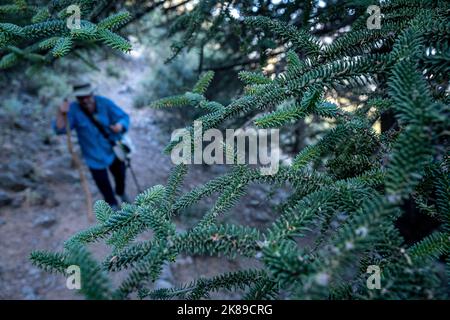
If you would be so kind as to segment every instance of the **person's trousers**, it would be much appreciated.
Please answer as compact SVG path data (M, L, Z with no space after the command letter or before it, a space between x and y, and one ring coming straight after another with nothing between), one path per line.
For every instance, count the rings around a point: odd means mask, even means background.
M125 187L125 176L126 168L125 163L121 161L116 157L112 164L107 168L103 169L94 169L90 168L91 173L94 180L96 184L103 196L106 202L112 206L117 206L118 204L115 195L122 196L124 195ZM115 194L114 192L109 179L108 174L108 168L114 178L115 186Z

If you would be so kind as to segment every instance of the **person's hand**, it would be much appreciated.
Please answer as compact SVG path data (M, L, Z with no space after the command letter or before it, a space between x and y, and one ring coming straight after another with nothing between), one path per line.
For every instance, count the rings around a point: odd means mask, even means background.
M115 133L121 133L123 130L123 125L119 123L117 123L115 124L110 126L110 129Z
M67 114L69 112L70 106L70 105L68 100L64 100L63 104L59 106L59 112L62 114Z
M64 129L66 126L66 116L69 111L70 107L69 101L66 98L63 103L58 107L56 117L56 127L60 130Z

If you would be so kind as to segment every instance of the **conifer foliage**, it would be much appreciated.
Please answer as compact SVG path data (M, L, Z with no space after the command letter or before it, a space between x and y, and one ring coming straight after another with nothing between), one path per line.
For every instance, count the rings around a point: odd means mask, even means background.
M73 50L75 46L88 43L94 43L99 41L112 48L127 52L131 49L131 44L125 39L113 31L118 28L129 20L132 16L127 12L119 12L108 17L95 24L87 20L94 17L99 9L105 7L105 1L82 0L74 1L51 1L50 5L36 5L30 4L26 1L18 0L0 6L0 69L7 69L13 67L22 60L27 60L35 63L45 63L57 58L63 57ZM13 23L4 21L13 21Z
M158 299L184 298L189 299L207 298L212 291L244 289L246 299L306 298L319 299L424 299L449 298L450 199L448 138L450 126L449 91L450 7L448 1L391 0L381 3L381 29L367 29L365 9L371 1L350 1L360 16L352 23L350 31L339 33L331 44L325 44L310 33L308 23L298 29L289 23L262 16L240 17L244 26L257 37L271 38L286 49L285 71L271 78L259 72L243 72L239 75L245 86L245 93L225 106L205 98L205 92L213 77L213 72L204 73L191 91L155 102L154 107L203 108L203 129L216 128L226 121L258 112L260 116L253 121L256 128L277 128L290 125L310 115L331 124L315 143L302 149L289 164L283 164L275 175L261 175L260 171L245 165L234 165L228 172L184 194L179 191L189 167L183 164L174 167L167 184L154 186L115 212L103 201L96 202L97 224L69 239L61 253L38 251L31 254L32 262L47 271L62 272L70 265L80 265L84 292L88 298L119 299L134 297ZM29 26L0 25L3 44L10 46L13 57L3 57L3 65L11 63L21 54L8 41L22 37L45 38L45 46L59 57L72 48L72 41L81 37L101 39L107 44L124 50L128 49L111 30L127 16L120 14L95 25L86 22L79 34L67 33L58 21L47 21L40 9L35 9L34 19L44 19ZM180 254L219 256L232 259L241 256L260 261L259 268L246 269L199 279L176 288L151 291L148 284L158 279L164 264L172 263ZM221 217L232 210L254 183L290 189L287 199L278 208L276 219L266 230L259 230L244 225L223 223ZM428 215L439 221L439 227L412 244L405 241L396 223L404 212L404 202L412 202L421 215ZM204 0L188 15L180 18L188 33L183 44L177 43L176 52L182 50L205 24L214 2ZM217 195L215 203L191 229L184 232L177 231L174 218L204 198ZM327 99L334 89L364 93L369 97L350 112ZM102 240L111 246L111 255L99 263L88 253L88 244ZM372 128L386 112L395 115L395 125L381 134ZM368 289L368 266L377 266L381 271L381 289ZM128 269L128 277L115 289L110 283L109 274ZM152 238L142 242L135 241L137 235L152 229ZM308 246L297 240L309 236ZM165 150L170 151L177 144L173 141Z

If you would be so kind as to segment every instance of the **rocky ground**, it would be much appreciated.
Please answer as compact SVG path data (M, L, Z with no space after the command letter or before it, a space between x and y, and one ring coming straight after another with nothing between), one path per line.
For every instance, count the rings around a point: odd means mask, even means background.
M49 127L49 119L38 119L31 117L12 118L6 114L0 114L0 214L0 299L67 299L82 298L76 292L66 289L64 276L45 273L30 264L29 255L33 250L45 250L58 251L63 248L63 242L76 232L88 227L85 200L80 184L77 171L71 166L71 158L67 151L64 136L55 137ZM171 164L170 157L163 155L162 150L170 137L161 134L157 121L157 111L149 109L137 110L131 107L134 90L143 73L137 61L123 62L123 66L132 70L128 75L118 79L107 81L101 75L96 79L100 81L99 93L109 97L131 114L132 123L131 134L137 150L132 164L143 187L148 187L158 184L166 184ZM189 281L202 275L207 276L249 265L250 261L242 260L233 261L220 258L196 257L179 257L175 263L165 267L162 277L154 286L159 287L168 287ZM235 208L228 219L253 226L262 226L270 222L273 218L265 200L269 189L258 186L251 189L243 202ZM182 190L187 191L223 172L224 168L218 168L192 165ZM198 207L177 220L178 229L183 230L194 224L214 199L209 199L202 202ZM107 248L97 244L92 249L96 256L103 257L108 253ZM133 199L137 192L129 174L127 180L129 194ZM91 191L95 200L102 198L89 176ZM236 298L235 294L219 293L212 297L229 298Z

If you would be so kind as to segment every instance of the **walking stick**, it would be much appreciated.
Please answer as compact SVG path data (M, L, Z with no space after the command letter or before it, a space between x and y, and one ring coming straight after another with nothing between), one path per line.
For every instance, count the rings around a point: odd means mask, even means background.
M79 172L80 179L83 190L85 194L86 200L88 220L90 222L94 222L93 206L93 202L91 192L90 194L88 183L83 171L81 162L78 156L74 150L73 151L73 146L71 138L70 125L68 119L67 113L63 114L66 126L66 133L68 149L72 157L72 160Z

